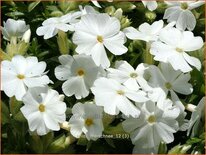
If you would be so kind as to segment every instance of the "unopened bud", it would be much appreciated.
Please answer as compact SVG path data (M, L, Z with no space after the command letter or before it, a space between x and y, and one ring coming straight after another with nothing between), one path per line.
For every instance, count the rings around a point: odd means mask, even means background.
M25 43L29 43L31 35L31 30L29 28L24 34L22 38L23 41L25 41Z
M187 104L186 107L187 110L191 112L194 112L196 108L196 106L192 104Z

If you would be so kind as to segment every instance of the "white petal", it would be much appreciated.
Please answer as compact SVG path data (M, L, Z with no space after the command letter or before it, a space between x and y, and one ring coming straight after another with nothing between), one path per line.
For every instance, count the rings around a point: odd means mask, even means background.
M190 74L181 74L173 83L173 90L181 94L188 95L192 93L193 89L192 90L192 85L187 82L189 81L191 77Z
M89 92L86 86L85 87L84 79L81 77L75 77L71 78L65 82L63 83L62 88L62 89L65 94L65 95L70 96L75 95L76 98L79 99L83 98L87 96L88 96Z
M48 128L52 130L56 131L60 130L60 127L57 121L55 120L54 119L52 115L48 115L48 113L44 113L46 114L43 114L43 117L45 124L47 127Z
M125 38L124 33L120 32L118 32L120 33L110 38L105 39L104 42L105 47L112 53L115 55L121 55L127 52L128 49L123 45L125 41Z
M135 107L126 97L123 97L119 96L121 97L116 97L115 101L116 103L117 108L125 115L127 116L131 116L135 118L139 117L140 113L140 110Z
M24 57L20 55L17 55L13 57L11 61L12 63L15 67L15 69L18 74L24 74L26 70L27 64L27 62L25 58Z
M186 61L191 65L195 67L199 70L201 69L201 64L200 60L194 57L188 55L187 53L183 53L183 55Z
M61 66L57 66L55 69L55 75L57 79L63 81L68 79L71 75L70 71L68 70L70 70L70 66L66 66L60 65Z
M108 68L110 66L110 62L108 58L104 47L103 44L98 43L92 48L91 55L92 53L92 57L96 65L99 66L101 65L103 68Z
M178 69L185 73L191 71L192 69L185 60L183 55L182 53L179 53L175 54L176 55L170 57L169 59L168 57L168 60L172 66L175 70L179 70Z
M181 30L185 30L186 28L191 31L195 28L196 22L195 16L193 15L191 11L187 10L186 10L182 12L181 12L177 21L176 26L177 28Z
M44 86L50 83L50 78L49 80L48 76L45 75L40 77L35 77L27 78L24 80L24 84L25 83L27 87L37 87Z

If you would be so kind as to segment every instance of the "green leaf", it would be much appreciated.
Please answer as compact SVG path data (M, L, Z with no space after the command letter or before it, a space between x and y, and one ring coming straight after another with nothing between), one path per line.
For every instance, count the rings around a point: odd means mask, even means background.
M2 110L1 117L2 123L3 125L10 122L10 115L9 110L5 103L2 101L1 102L1 106Z
M27 122L26 118L24 116L20 110L15 116L14 114L14 120L21 122Z
M111 147L116 148L112 139L105 138L105 140Z
M9 102L10 107L10 111L13 116L14 116L20 111L20 107L21 108L23 103L20 101L18 101L14 98L16 97L11 97L10 100L10 104Z
M28 8L28 12L30 12L42 1L40 0L35 1L37 2L33 2L29 4Z
M43 144L41 138L37 135L32 135L30 139L29 144L31 148L34 152L39 154L43 153Z

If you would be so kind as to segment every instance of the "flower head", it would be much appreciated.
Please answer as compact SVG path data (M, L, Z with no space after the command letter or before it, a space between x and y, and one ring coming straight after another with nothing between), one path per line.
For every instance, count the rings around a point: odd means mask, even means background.
M70 131L73 136L79 139L83 132L84 133L87 139L90 140L95 140L101 137L102 133L102 132L104 129L102 121L102 117L103 109L92 103L87 103L81 104L83 103L78 103L73 106L72 111L73 116L70 118L69 122L69 126L71 127Z
M3 23L4 27L1 27L2 32L3 36L3 38L9 41L11 41L12 37L17 38L22 38L22 37L27 30L29 29L29 25L26 25L25 21L21 20L7 19L7 21Z
M2 76L1 74L2 89L8 97L10 97L15 96L17 100L22 100L23 94L24 96L26 92L28 87L38 87L45 86L50 83L50 79L48 77L44 72L46 68L46 63L44 62L38 62L38 59L35 57L30 57L24 58L23 56L17 55L13 57L11 61L7 61L7 60L2 61L1 66Z
M130 64L125 61L117 61L115 64L115 68L117 69L111 68L107 69L108 71L108 77L116 80L123 84L129 89L136 90L136 91L140 89L141 88L145 90L150 88L149 87L146 80L144 78L144 73L147 68L146 67L144 64L140 64L134 69Z
M92 92L95 96L95 101L97 105L102 106L104 107L104 111L109 114L111 115L115 115L119 114L120 110L124 115L129 116L138 117L140 113L140 110L134 106L132 102L130 100L137 102L144 102L148 100L145 96L146 96L146 93L142 91L139 90L139 91L130 90L128 89L120 83L112 79L103 78L99 78L94 82L94 86L91 88Z
M62 88L62 89L66 96L70 96L75 95L76 98L79 99L83 98L89 95L89 91L94 82L100 74L100 67L96 66L94 62L91 58L90 56L82 55L74 55L73 57L69 55L63 55L58 58L61 64L61 65L55 68L55 75L59 80L63 81L67 81L63 83Z
M73 42L77 45L76 52L80 54L82 54L91 55L96 65L100 66L100 64L103 68L107 68L110 66L110 62L107 56L106 52L105 47L112 53L115 55L121 55L127 52L127 48L123 45L126 42L124 33L120 31L120 23L118 19L114 17L111 17L107 14L87 14L81 18L80 22L75 25L75 32L73 36Z
M181 102L176 93L176 92L184 95L188 95L192 93L193 91L192 85L189 83L187 82L189 81L191 77L189 73L183 73L179 70L174 70L170 64L168 63L160 63L159 68L153 65L149 67L148 72L150 72L151 77L150 78L148 82L152 87L159 88L159 87L163 89L166 95L168 95L168 93L170 93L172 100L182 111L182 113L185 109L184 105Z
M199 0L201 1L189 1L165 2L167 3L169 7L166 10L163 18L166 19L167 19L168 22L172 22L175 21L176 23L176 27L181 30L189 29L187 30L191 31L195 28L196 22L196 21L195 17L191 11L191 10L200 6L204 4L206 2Z
M201 65L200 61L196 58L188 55L187 52L194 51L200 49L203 45L203 41L201 37L195 37L193 33L189 31L183 31L183 32L175 28L170 28L168 29L162 30L159 36L159 41L152 43L150 52L153 56L154 54L154 59L158 61L170 63L175 70L180 70L183 72L188 72L192 70L191 66L189 65L196 67L199 71L201 67Z
M133 144L135 144L139 149L144 150L148 149L149 150L144 153L150 153L151 149L157 150L159 143L162 141L166 143L170 143L173 142L174 138L173 133L177 132L179 127L178 128L178 123L176 120L179 114L179 108L173 106L171 101L167 99L162 99L157 102L148 101L141 106L140 105L141 113L139 118L134 118L130 117L125 120L122 124L125 131L129 133Z
M44 39L48 39L51 38L57 34L59 30L66 32L70 30L70 31L74 31L74 23L75 25L78 21L77 17L78 19L81 15L81 12L77 12L73 13L69 13L60 17L53 17L45 20L42 24L36 31L37 35L42 36L44 36Z
M56 131L60 130L60 126L59 123L63 123L66 119L65 110L66 112L66 104L62 101L59 99L61 98L57 91L50 89L46 87L36 87L34 88L30 88L26 94L23 98L24 106L20 109L23 114L28 121L30 131L36 131L38 135L43 135L47 134L50 130Z

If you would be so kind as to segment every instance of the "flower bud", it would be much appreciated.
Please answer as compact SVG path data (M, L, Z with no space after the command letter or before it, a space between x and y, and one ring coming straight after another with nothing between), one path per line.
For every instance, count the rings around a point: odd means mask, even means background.
M195 105L191 104L187 104L186 107L187 110L191 112L194 112L196 107Z
M22 40L26 42L24 43L29 43L31 35L31 30L29 28L23 35Z
M115 17L120 20L122 17L123 12L121 8L120 8L116 10L114 14L114 18Z
M151 11L147 11L145 14L145 16L148 22L153 22L156 18L156 13Z
M114 7L115 6L109 6L105 8L105 13L109 14L110 16L114 14L116 10Z

